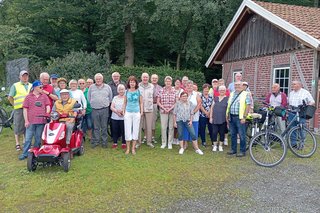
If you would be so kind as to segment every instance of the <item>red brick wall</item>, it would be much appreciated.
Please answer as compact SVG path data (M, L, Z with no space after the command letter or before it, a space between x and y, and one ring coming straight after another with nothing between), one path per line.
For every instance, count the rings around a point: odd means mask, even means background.
M243 81L247 81L249 85L252 92L255 92L254 97L257 98L264 98L265 96L271 89L273 70L274 67L285 66L290 66L291 80L296 79L294 78L300 79L297 68L297 66L294 61L295 60L290 59L293 53L298 61L300 65L307 87L306 89L311 92L313 71L314 64L314 51L310 49L305 49L293 52L280 54L272 56L265 56L234 62L228 62L223 65L223 77L226 81L226 85L232 82L232 75L233 71L238 70L243 70ZM316 116L315 122L316 126L320 129L320 124L316 121L320 119L320 113L318 112ZM257 65L257 72L255 75L255 68ZM257 82L254 82L256 74Z

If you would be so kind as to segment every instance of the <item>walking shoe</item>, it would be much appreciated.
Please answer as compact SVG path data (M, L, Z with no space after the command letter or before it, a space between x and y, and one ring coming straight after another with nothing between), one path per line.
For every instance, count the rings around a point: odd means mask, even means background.
M244 157L245 155L245 153L241 152L237 154L236 157Z
M144 137L141 143L143 144L146 143L147 140L146 137Z
M127 147L127 145L126 144L122 144L121 147L122 149L126 149Z
M161 147L159 148L163 149L167 146L165 145L161 145Z
M195 151L197 154L201 155L205 154L199 149Z
M182 148L180 148L179 153L181 156L184 152L184 149Z
M135 146L136 150L137 149L141 146L140 145L138 142Z
M219 151L222 152L223 150L223 146L221 145L219 145Z
M19 144L15 146L16 150L17 151L21 151L21 146Z
M157 142L154 137L152 137L152 141L153 143L157 143Z
M206 147L206 142L202 142L202 146L205 147Z
M154 148L154 145L151 143L147 143L147 146L151 147L149 148Z
M98 147L98 144L92 143L91 146L92 149L96 147L97 145Z
M212 151L215 152L217 151L217 146L215 145L213 145L213 147Z
M232 151L227 152L228 155L233 155L237 154L237 153L231 150Z
M21 154L18 159L21 160L23 160L27 158L27 156L26 156L22 154Z
M118 144L113 144L112 147L112 149L114 149L118 147Z
M224 143L225 146L228 146L228 138L225 138Z
M168 146L168 149L172 149L172 145L170 143Z
M237 138L237 144L240 144L240 138Z

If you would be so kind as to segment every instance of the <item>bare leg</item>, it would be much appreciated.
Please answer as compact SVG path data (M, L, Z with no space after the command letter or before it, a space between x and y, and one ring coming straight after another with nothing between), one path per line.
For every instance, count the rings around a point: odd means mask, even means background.
M130 141L126 141L127 148L125 153L126 155L130 153Z
M194 141L192 142L194 143L192 143L195 150L198 150L199 149L198 145L198 141L196 140Z
M136 143L136 141L132 141L132 154L135 155L136 153L135 149Z

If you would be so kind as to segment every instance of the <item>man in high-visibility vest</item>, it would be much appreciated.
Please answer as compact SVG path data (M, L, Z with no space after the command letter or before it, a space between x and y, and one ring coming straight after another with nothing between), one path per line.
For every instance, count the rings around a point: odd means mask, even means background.
M248 94L248 92L243 90L242 81L234 82L235 91L231 93L229 98L228 105L226 113L227 122L229 123L229 127L231 135L231 150L227 154L232 155L237 154L237 157L241 157L245 156L246 148L246 136L245 138L246 131L246 127L245 123L246 121L246 117L250 109L251 101L250 97ZM239 134L240 140L240 151L241 152L237 153L237 134Z
M32 86L32 84L28 82L29 78L29 74L26 70L22 70L19 75L20 81L15 83L11 86L8 98L9 101L14 108L14 130L16 146L16 150L20 152L21 148L19 141L19 137L23 134L23 140L24 142L25 126L25 122L23 114L23 102L25 98L29 93Z

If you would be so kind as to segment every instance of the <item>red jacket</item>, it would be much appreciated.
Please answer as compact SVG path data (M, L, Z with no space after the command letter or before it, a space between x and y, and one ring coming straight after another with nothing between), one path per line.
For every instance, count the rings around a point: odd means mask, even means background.
M287 98L287 97L285 93L281 92L280 91L281 97L281 105L282 107L287 108L287 103L288 105ZM265 103L266 101L269 105L270 103L270 98L272 94L273 93L269 93L266 98Z

